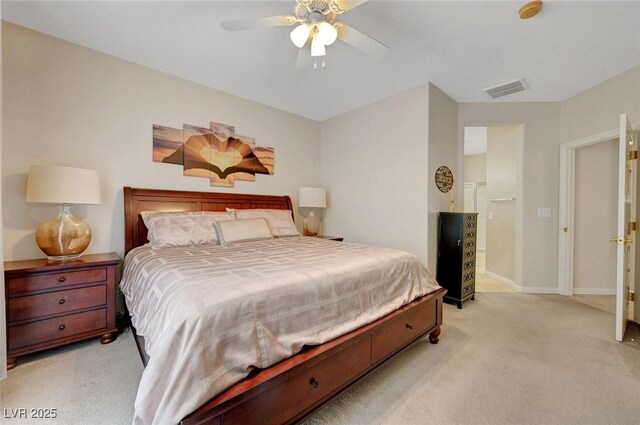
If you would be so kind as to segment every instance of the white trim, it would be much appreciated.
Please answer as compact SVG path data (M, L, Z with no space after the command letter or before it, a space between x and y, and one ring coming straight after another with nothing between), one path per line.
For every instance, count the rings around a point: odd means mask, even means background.
M575 296L576 295L616 295L616 288L574 288L573 292Z
M562 144L560 148L559 199L558 274L556 293L563 295L570 296L574 294L573 281L574 253L574 222L575 212L574 208L575 196L575 149L619 138L619 129L615 129ZM640 122L633 124L633 128L640 128ZM565 226L568 230L567 234L562 230Z
M507 278L495 273L485 270L484 274L488 277L498 281L507 285L513 289L519 292L522 292L522 287L514 282L513 280Z

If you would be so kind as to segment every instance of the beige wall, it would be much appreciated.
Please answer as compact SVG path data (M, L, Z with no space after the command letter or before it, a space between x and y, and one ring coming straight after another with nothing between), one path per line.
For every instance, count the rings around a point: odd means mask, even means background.
M487 205L488 214L494 217L487 220L486 243L486 270L513 281L515 277L516 225L517 219L517 206L520 201L519 184L519 166L522 141L517 127L488 127L486 166L487 197L489 201ZM489 200L500 198L515 198L515 201L493 202Z
M459 103L459 152L463 152L463 140L462 133L464 126L472 125L502 126L524 124L521 128L523 142L522 151L523 164L517 165L522 174L521 219L516 224L516 239L521 242L516 245L515 254L516 268L514 278L516 284L523 286L523 291L532 292L555 292L557 285L557 233L558 185L560 125L560 103L519 103L497 102L495 103ZM538 207L550 207L552 211L552 218L537 218Z
M640 123L640 65L603 82L561 103L561 109L562 118L561 125L561 139L563 143L578 140L582 138L599 134L619 127L619 114L627 113L632 123Z
M610 243L608 239L617 233L618 141L612 140L576 149L575 156L575 210L574 233L574 293L611 293L615 290L616 262L616 245Z
M322 145L320 161L321 165L322 185L328 189L328 205L324 219L324 233L344 236L346 241L380 245L402 249L417 255L426 265L427 261L427 185L432 183L428 171L428 151L429 87L425 85L412 89L323 122L321 128Z
M458 147L457 143L458 133L457 123L458 109L458 104L433 84L429 84L429 143L428 156L429 172L427 181L428 185L429 237L428 266L431 271L436 272L437 253L438 211L450 211L452 198L455 202L455 211L463 211L464 190L462 168L458 167ZM443 193L435 186L434 177L437 168L443 165L450 167L454 177L454 187L449 193Z
M84 167L98 170L101 176L103 201L101 205L74 208L77 214L92 226L94 238L87 252L123 251L123 186L206 191L229 191L249 193L286 194L296 198L299 186L318 185L320 181L320 123L233 96L5 22L3 27L4 67L4 153L3 157L4 249L5 260L29 258L43 256L34 242L34 231L39 223L56 215L55 207L24 203L27 167L33 164L53 164ZM238 133L254 137L260 145L275 147L275 176L258 175L255 182L237 182L235 189L211 188L207 179L182 176L182 167L152 162L152 124L180 127L185 123L207 126L211 120L234 125Z
M487 176L486 158L486 154L477 154L473 155L464 155L464 166L463 170L464 176L464 183L471 183L486 182Z

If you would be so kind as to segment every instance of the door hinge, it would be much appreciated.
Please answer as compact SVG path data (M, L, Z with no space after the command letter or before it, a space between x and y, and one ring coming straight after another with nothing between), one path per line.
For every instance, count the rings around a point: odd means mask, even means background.
M635 302L635 292L633 292L629 291L628 294L628 301L631 302Z
M629 222L629 225L630 231L636 231L637 229L637 225L635 221L631 221L633 222Z
M636 160L638 157L638 151L636 150L631 150L628 152L627 159L630 160Z

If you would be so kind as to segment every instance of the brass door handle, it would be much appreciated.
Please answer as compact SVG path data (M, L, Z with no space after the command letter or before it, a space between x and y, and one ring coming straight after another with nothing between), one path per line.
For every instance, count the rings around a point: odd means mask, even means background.
M614 237L609 239L610 242L621 244L631 244L633 241L634 240L630 238Z

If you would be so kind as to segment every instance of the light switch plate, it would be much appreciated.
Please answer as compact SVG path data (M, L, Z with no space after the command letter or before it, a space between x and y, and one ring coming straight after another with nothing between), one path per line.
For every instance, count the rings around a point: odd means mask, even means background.
M545 218L551 217L551 208L538 208L538 217Z
M493 211L489 211L487 215L488 220L493 220L494 218L494 213Z

